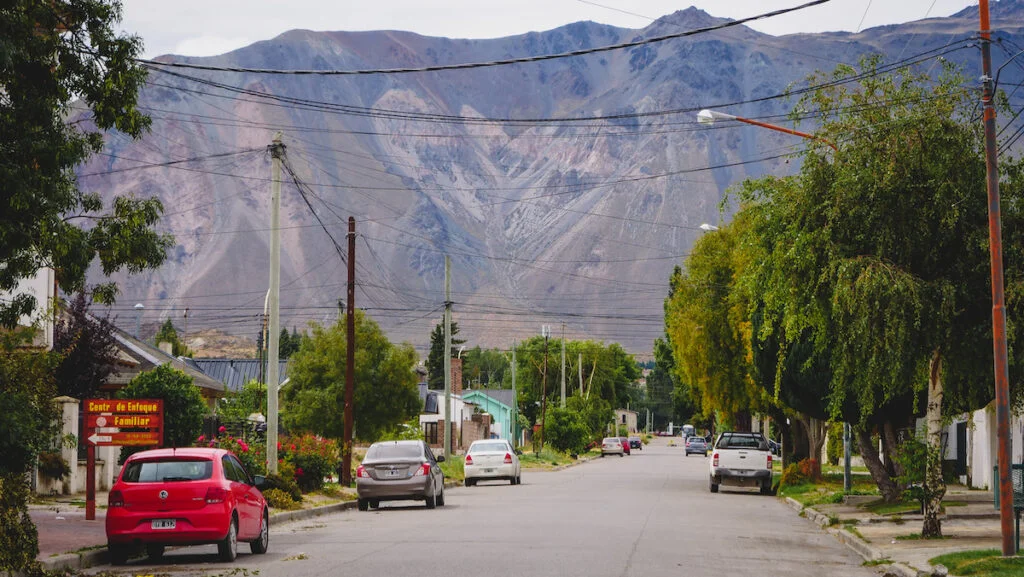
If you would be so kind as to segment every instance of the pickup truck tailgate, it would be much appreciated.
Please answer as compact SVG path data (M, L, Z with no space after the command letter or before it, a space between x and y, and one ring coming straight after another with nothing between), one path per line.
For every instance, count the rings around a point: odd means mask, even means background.
M770 453L769 451L759 451L755 449L716 449L715 453L718 455L718 463L717 467L725 469L737 470L750 469L765 469L769 467L768 460Z

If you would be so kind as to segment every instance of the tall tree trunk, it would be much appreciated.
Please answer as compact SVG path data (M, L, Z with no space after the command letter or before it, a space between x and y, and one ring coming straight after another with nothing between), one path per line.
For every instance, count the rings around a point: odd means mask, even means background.
M861 427L854 427L854 434L858 441L862 457L885 502L894 503L900 500L902 492L889 474L889 472L881 460L876 446L869 431Z
M885 421L880 428L880 437L883 450L883 462L888 473L891 478L895 478L901 476L904 472L893 457L897 450L899 443L895 425L890 421Z
M739 411L733 415L733 420L734 430L742 432L750 432L752 429L752 414L748 411Z
M927 451L924 490L924 520L921 535L925 537L940 537L942 533L939 512L946 489L943 478L941 437L942 429L942 404L943 396L942 365L943 361L941 351L935 350L929 366L928 402L926 411L927 431Z
M797 462L794 458L795 444L792 425L788 424L784 418L778 422L782 439L782 458L784 466Z
M803 414L800 419L807 432L808 449L808 458L814 460L815 464L812 474L814 479L820 478L821 472L821 457L822 451L825 441L825 421L812 417Z
M804 459L808 458L810 452L808 434L807 428L804 422L799 418L791 418L792 458L792 463L798 462Z

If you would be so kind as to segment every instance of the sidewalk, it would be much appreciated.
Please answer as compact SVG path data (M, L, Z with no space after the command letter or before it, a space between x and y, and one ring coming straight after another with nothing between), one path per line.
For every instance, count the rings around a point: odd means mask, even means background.
M944 538L931 540L910 537L920 533L923 517L918 513L885 515L873 513L857 507L867 501L877 500L878 496L849 496L842 504L825 504L804 508L797 501L786 499L791 506L833 534L868 561L889 561L893 563L878 565L885 575L914 576L920 574L931 575L934 568L930 565L929 560L940 555L978 549L999 549L1001 545L999 513L994 509L992 493L985 491L971 491L961 488L950 488L943 501L945 513L941 518Z
M85 506L84 495L60 496L54 499L46 498L44 503L29 504L29 513L38 530L40 554L37 559L42 560L65 553L97 548L106 544L105 523L105 508L108 496L106 492L98 492L96 496L96 520L88 522L85 518Z

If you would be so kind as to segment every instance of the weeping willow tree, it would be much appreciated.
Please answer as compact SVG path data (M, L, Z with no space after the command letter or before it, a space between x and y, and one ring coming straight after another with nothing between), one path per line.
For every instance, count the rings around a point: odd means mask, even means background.
M838 144L837 152L817 142L804 151L798 175L787 178L771 177L745 182L741 198L757 215L753 225L764 259L750 271L758 286L763 320L755 339L778 338L779 368L798 346L812 346L813 356L828 357L827 408L832 416L853 421L867 466L886 500L901 498L891 462L882 463L871 436L878 431L888 451L894 450L897 430L911 424L915 415L926 414L928 448L923 535L941 535L937 512L945 491L942 477L940 440L943 415L984 406L992 398L991 323L987 213L982 128L972 115L976 98L961 75L946 64L936 80L907 69L887 74L877 73L878 58L863 59L860 70L842 64L830 75L810 79L823 87L805 96L795 109L802 115L812 110L818 123L817 136ZM1008 222L1019 222L1020 179L1009 178L1003 188ZM1008 259L1006 273L1012 285L1020 275ZM1016 164L1006 174L1020 174Z

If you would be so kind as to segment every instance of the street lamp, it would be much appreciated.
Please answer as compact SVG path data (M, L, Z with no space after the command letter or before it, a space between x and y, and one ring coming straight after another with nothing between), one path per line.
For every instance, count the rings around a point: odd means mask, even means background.
M698 123L711 125L720 120L730 120L744 123L813 140L817 140L826 144L836 151L838 151L837 146L830 141L812 134L802 132L776 125L707 109L703 109L697 114Z
M716 226L708 223L702 223L699 227L701 230L710 232L711 231L718 231L719 227Z

